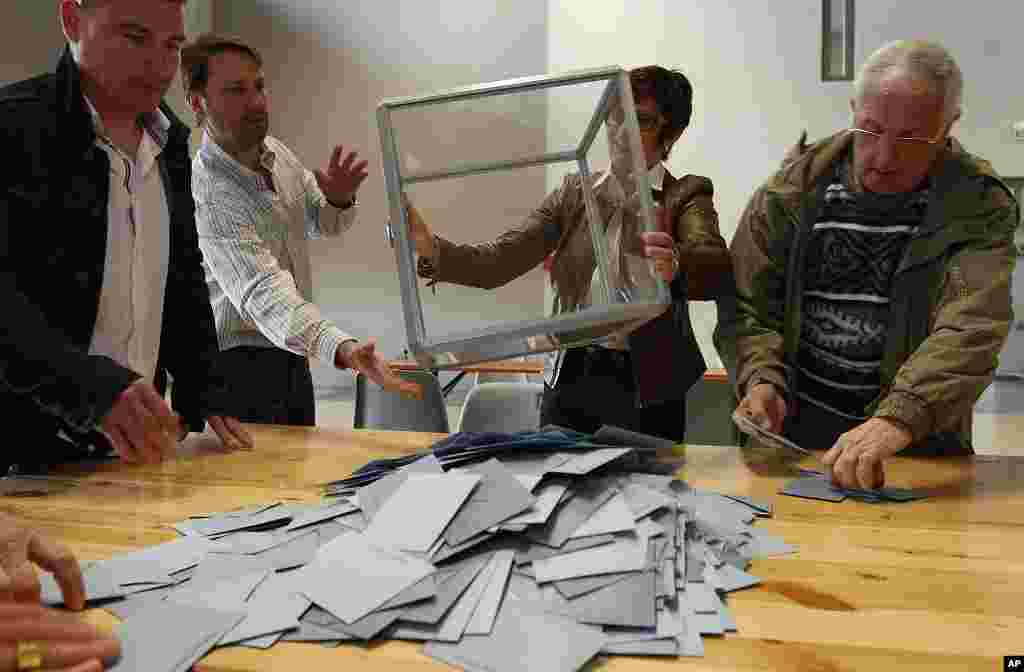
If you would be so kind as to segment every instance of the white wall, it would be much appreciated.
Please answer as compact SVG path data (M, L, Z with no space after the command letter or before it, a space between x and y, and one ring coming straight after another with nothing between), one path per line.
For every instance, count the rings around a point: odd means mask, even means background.
M5 0L0 11L0 86L9 83L37 75L54 68L64 43L56 8L56 2L37 0Z
M0 85L52 71L55 67L65 43L61 29L56 0L6 0L0 18ZM191 36L210 29L213 24L211 0L189 0L186 10L186 32ZM168 102L183 120L188 120L179 77L175 80L167 97Z
M382 240L386 211L374 109L379 99L502 78L615 64L630 67L654 62L683 69L696 86L694 121L668 163L674 173L700 173L713 178L723 232L729 240L748 195L777 165L784 150L806 128L814 139L847 124L850 84L819 82L820 1L806 0L765 5L747 0L643 0L483 0L476 2L382 0L341 3L329 0L189 0L189 32L212 27L244 36L265 53L271 88L274 130L312 166L323 165L333 142L354 146L370 161L371 176L361 193L362 220L344 239L315 244L313 254L317 298L329 315L360 335L376 335L387 355L398 354L405 342L392 254ZM1024 62L1024 4L994 0L942 5L924 0L857 3L857 62L886 41L903 37L926 37L944 42L958 59L966 76L965 115L955 132L972 151L987 158L1005 175L1024 175L1024 144L1010 142L1009 122L1024 118L1024 89L1019 69ZM62 45L54 0L7 0L0 16L0 84L51 69ZM504 320L536 313L542 277L536 272L500 296L468 293L460 320L467 323L478 314ZM717 362L709 337L714 321L713 305L694 305L695 325L710 363ZM487 226L506 226L537 200L526 197L520 207L507 207ZM435 222L444 218L440 205L451 193L424 198ZM477 240L490 237L480 228L451 232L454 239ZM316 373L318 386L343 383L345 379L321 368ZM184 110L178 82L169 98L177 110Z
M672 172L704 174L714 181L723 234L729 241L749 194L776 168L784 151L806 128L812 140L844 127L849 120L850 83L820 83L820 2L816 0L777 2L769 6L749 0L648 0L639 3L620 0L552 0L549 4L549 63L552 71L616 64L629 67L652 63L681 68L695 85L693 124L677 146L668 164ZM856 8L856 59L859 64L872 51L893 38L923 37L944 42L953 52L965 74L965 115L955 132L970 150L992 161L1001 173L1024 175L1024 144L1010 142L1009 122L1024 118L1024 89L1020 69L1024 64L1024 4L991 0L937 5L933 0L902 0L898 2L858 2ZM718 360L709 337L715 321L713 304L693 305L695 328L710 364Z
M213 0L188 0L186 7L186 34L191 39L202 33L212 30L214 13ZM192 115L187 106L179 72L166 98L167 102L183 122L187 124L192 124ZM193 133L193 144L199 138L199 133Z
M383 237L387 211L375 107L381 100L545 71L547 4L539 0L480 0L475 2L287 0L217 0L215 26L218 31L237 34L257 48L264 56L270 102L271 132L287 143L310 168L324 166L335 143L358 150L369 162L369 178L360 191L360 221L339 240L315 241L311 246L315 300L324 312L343 328L360 337L375 336L386 357L398 356L406 344L394 255ZM484 187L475 196L459 183L416 190L413 195L439 233L466 242L488 239L512 225L543 195L543 171L532 171L520 198L502 200L486 219L475 219L467 214L486 211L487 200L500 196L500 189ZM537 271L496 293L443 287L436 298L424 291L425 304L444 300L446 322L453 328L537 315L543 293L542 274ZM351 377L322 365L313 368L317 388L348 386ZM524 137L503 127L486 138L472 133L472 143L493 142L498 153L503 143L513 146ZM470 129L445 124L435 130L439 137ZM535 131L542 134L544 114L540 114ZM473 178L484 183L492 178Z

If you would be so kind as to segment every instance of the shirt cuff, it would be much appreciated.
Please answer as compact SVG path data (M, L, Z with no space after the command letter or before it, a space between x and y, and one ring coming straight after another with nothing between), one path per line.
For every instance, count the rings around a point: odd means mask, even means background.
M912 440L915 444L920 442L930 434L934 423L931 412L927 404L919 397L904 391L894 391L883 399L874 413L874 417L890 419L904 426L912 435Z
M740 400L747 395L753 386L758 384L767 383L774 385L788 403L790 394L787 384L785 375L778 371L773 369L760 369L750 376L744 384L741 391Z
M436 234L434 235L432 255L429 258L420 256L417 260L417 274L422 278L427 279L427 286L433 288L435 294L439 276L441 249L440 242Z
M335 327L329 327L322 334L318 340L316 348L316 356L324 363L334 367L336 364L336 359L338 348L345 342L359 340Z
M357 215L358 207L358 202L347 208L341 209L336 207L331 204L325 198L323 207L321 210L321 220L320 224L322 232L326 236L338 236L348 231L354 223Z

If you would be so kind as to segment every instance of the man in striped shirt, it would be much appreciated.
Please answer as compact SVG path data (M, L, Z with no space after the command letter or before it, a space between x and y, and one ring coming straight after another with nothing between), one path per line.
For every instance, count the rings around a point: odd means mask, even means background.
M221 350L220 363L229 383L235 414L247 422L311 426L315 424L314 394L308 360L312 356L341 369L352 368L383 387L414 395L419 388L397 377L377 353L372 340L362 344L327 319L312 301L312 279L307 245L309 239L339 235L352 225L357 212L356 193L366 176L366 162L336 146L326 171L309 172L283 143L268 135L269 116L261 58L255 49L237 39L207 33L183 50L182 73L189 104L205 134L193 163L193 188L199 237Z

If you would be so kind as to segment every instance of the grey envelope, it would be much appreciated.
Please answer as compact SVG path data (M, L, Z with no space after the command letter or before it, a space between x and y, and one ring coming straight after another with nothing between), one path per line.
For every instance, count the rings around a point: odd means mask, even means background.
M424 624L402 623L390 631L390 636L397 639L432 640L455 642L461 639L490 582L495 570L495 565L489 561L486 566L482 569L448 612L437 624Z
M586 594L606 587L632 576L638 572L623 572L610 574L591 576L586 576L556 581L552 585L566 598L570 600Z
M638 641L618 643L608 643L602 649L603 653L623 655L679 656L679 646L676 637L643 641Z
M481 557L474 557L458 569L438 578L436 587L437 593L435 598L409 607L404 610L401 619L413 623L434 624L441 620L448 611L473 581L490 559L489 555Z
M490 637L465 637L457 644L430 642L424 647L424 653L433 658L475 672L576 672L599 652L605 640L600 628L580 624L556 615L539 611L520 600L506 599L496 621Z
M578 528L591 517L596 510L616 493L615 486L602 482L583 481L574 486L572 497L558 505L545 526L536 530L527 530L526 536L540 543L554 547L561 547Z
M846 498L846 494L840 490L832 487L828 480L817 476L796 479L786 484L778 493L785 495L831 502L843 502Z
M601 589L573 599L570 603L571 612L579 622L594 624L633 627L656 627L655 594L656 575L651 572L638 572L632 576Z
M506 588L514 561L514 552L506 550L495 553L491 561L494 567L489 583L466 629L465 634L472 635L485 635L491 632L505 594Z
M187 670L208 652L225 633L233 628L245 618L244 612L228 612L189 605L165 603L157 609L150 609L134 615L116 628L123 648L120 659L108 669L114 672L175 672Z
M480 481L443 532L446 544L456 546L472 538L483 531L524 511L533 505L535 498L508 469L495 459L466 469L465 471L480 476Z
M81 567L86 599L87 602L109 599L122 596L125 592L118 583L116 577L109 569L99 564L95 564ZM44 573L39 576L41 591L41 602L46 605L54 606L64 604L64 598L58 585L53 575L49 573Z

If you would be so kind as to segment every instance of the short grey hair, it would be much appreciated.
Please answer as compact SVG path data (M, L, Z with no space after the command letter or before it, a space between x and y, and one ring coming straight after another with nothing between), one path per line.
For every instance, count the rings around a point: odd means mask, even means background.
M911 79L927 84L935 94L942 98L944 107L944 120L948 125L961 115L963 82L961 70L947 49L938 43L920 40L902 40L886 44L871 55L861 68L854 85L856 101L860 101L868 85L889 72L897 72Z

